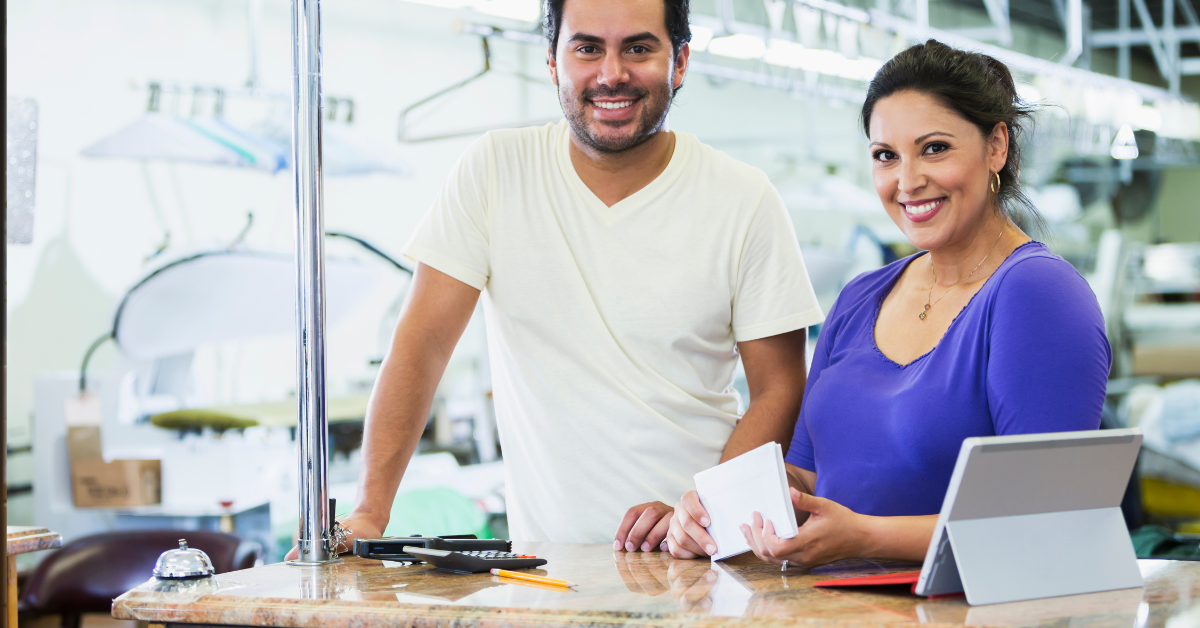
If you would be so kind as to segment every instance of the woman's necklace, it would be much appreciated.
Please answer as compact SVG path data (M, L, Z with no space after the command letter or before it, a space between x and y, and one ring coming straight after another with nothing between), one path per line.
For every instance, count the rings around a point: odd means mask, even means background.
M926 313L931 307L939 302L954 288L961 283L972 276L982 265L988 258L997 245L1003 234L1003 227L992 247L984 257L970 273L948 288L937 300L930 303L933 288L937 285L936 269L930 256L930 264L934 280L929 290L927 297L927 301L922 310L917 317L923 321L926 317Z

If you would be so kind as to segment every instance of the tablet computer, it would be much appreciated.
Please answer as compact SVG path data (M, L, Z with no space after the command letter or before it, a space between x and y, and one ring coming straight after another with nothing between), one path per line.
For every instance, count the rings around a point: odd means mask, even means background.
M964 591L970 604L986 604L1143 586L1139 569L1120 506L1141 446L1141 429L1127 429L966 438L963 442L914 593L929 596Z

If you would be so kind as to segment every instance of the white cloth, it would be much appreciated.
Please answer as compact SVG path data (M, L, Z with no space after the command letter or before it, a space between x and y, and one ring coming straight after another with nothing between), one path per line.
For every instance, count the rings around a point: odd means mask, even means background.
M564 120L556 125L490 132L468 149L406 247L405 255L485 292L483 296L497 422L506 466L507 509L512 540L610 543L627 508L656 499L672 505L692 486L692 475L716 464L738 419L738 397L732 386L737 358L736 343L780 334L816 324L824 318L808 279L792 224L777 193L764 174L677 131L675 149L667 168L649 185L609 208L585 186L569 160L569 128Z

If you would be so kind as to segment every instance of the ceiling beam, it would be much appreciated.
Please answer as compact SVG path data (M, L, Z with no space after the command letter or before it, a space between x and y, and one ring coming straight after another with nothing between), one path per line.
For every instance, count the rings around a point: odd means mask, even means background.
M1144 30L1138 30L1132 29L1126 33L1119 30L1107 30L1093 31L1091 40L1092 46L1097 48L1108 47L1117 47L1124 45L1146 46L1151 44L1150 35ZM1175 27L1175 37L1182 42L1200 42L1200 26ZM1156 31L1161 41L1161 34Z

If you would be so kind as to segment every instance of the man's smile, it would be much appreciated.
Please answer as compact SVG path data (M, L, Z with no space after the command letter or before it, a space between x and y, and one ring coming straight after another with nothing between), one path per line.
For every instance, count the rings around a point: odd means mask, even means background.
M623 101L614 102L598 101L593 101L593 104L598 107L612 110L625 108L633 104L634 100L627 100Z

